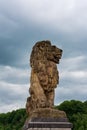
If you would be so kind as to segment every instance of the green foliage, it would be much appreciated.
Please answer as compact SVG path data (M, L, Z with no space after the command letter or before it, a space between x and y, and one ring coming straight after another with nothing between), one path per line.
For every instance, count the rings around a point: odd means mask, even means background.
M59 109L65 111L71 123L72 121L73 124L73 130L87 130L87 101L84 102L73 100L69 101L65 101L58 106L57 106L54 108Z
M69 119L69 121L73 123L73 130L87 130L87 101L84 102L73 100L69 101L65 101L59 105L54 107L57 109L58 109L62 110L66 112L67 116ZM4 113L0 114L0 130L21 130L27 117L26 112L26 110L24 109L20 109L15 111L9 112L5 114Z
M0 114L0 130L21 130L27 117L25 109L20 109L15 111L9 112L5 114L4 113Z
M74 112L75 114L79 112L81 113L85 112L84 111L83 103L80 101L70 100L72 101L64 101L64 102L60 104L61 105L57 107L61 110L64 110L67 114L68 115L72 115Z

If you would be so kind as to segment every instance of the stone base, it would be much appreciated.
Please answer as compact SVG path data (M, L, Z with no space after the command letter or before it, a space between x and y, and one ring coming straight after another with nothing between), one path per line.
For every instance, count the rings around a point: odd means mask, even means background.
M29 117L30 119L35 118L39 118L37 117L42 118L62 118L63 116L63 118L67 117L65 112L64 111L56 110L58 109L48 108L40 108L36 109L30 113Z
M72 125L69 121L68 123L68 119L66 118L32 118L30 121L25 123L23 130L71 130L72 126Z
M73 125L69 122L68 121L66 114L64 111L62 111L50 108L41 108L34 110L29 116L29 117L26 121L24 125L23 130L71 130L72 126Z

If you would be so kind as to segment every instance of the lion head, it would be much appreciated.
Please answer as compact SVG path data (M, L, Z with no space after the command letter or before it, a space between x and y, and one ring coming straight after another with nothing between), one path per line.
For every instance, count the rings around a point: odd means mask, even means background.
M30 59L30 63L31 67L34 67L35 66L35 62L37 62L39 60L43 62L52 61L56 63L57 65L59 63L59 59L61 59L62 54L62 50L53 45L51 45L51 42L47 40L48 41L41 41L36 43L33 48Z

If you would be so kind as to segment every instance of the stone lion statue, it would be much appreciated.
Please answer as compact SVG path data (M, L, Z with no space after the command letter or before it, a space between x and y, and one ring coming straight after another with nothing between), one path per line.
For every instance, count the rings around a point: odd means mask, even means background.
M61 59L62 54L62 50L53 45L52 46L50 41L40 41L35 44L32 50L30 58L30 65L32 69L31 71L30 86L29 90L30 94L30 97L27 98L26 108L28 114L29 113L34 110L38 108L52 108L54 105L54 97L55 93L54 91L57 86L57 85L59 82L59 74L57 69L57 65L55 64L59 64L59 60Z

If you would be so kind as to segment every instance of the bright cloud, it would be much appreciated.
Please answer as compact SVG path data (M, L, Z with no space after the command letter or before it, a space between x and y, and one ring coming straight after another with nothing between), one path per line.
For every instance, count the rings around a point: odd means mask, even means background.
M9 66L0 66L0 80L6 81L12 83L16 83L14 84L21 83L21 84L28 83L29 82L30 74L29 70L27 69L22 69L16 68Z
M29 87L29 75L30 73L26 70L16 68L9 66L0 66L0 103L1 105L0 112L4 112L4 109L6 113L9 109L11 111L12 109L16 109L21 107L25 107L25 102L27 98L29 95L28 91Z
M28 92L29 84L13 84L5 82L0 81L0 104L1 104L0 108L0 112L6 112L10 110L10 111L16 109L21 108L19 107L24 108L25 106L25 102L28 96L29 96Z
M87 100L87 70L84 65L85 65L85 61L87 60L85 56L79 56L75 57L62 59L59 66L57 67L59 67L60 81L58 86L56 90L55 99L55 104L59 104L57 103L62 102L63 99L68 100L73 99L80 100L84 101Z
M77 78L83 78L87 76L87 68L85 71L85 63L87 59L85 56L76 56L78 57L74 57L62 59L61 64L61 66L59 66L60 68L61 73L60 74L62 78L66 77L70 78L68 77Z
M87 86L83 84L79 84L73 83L74 84L70 83L69 86L67 83L62 86L60 83L59 85L57 89L56 88L55 99L55 104L58 104L62 102L64 100L62 99L67 100L79 100L83 101L87 100Z

